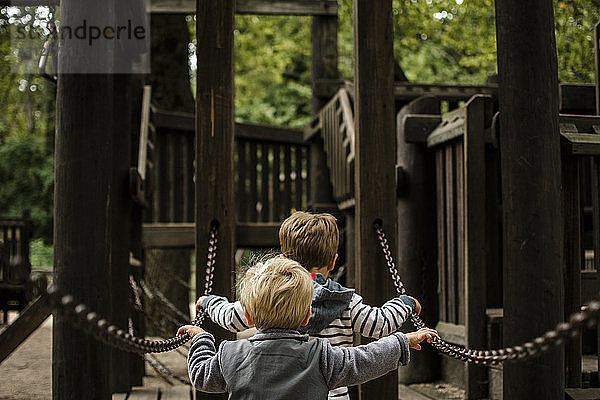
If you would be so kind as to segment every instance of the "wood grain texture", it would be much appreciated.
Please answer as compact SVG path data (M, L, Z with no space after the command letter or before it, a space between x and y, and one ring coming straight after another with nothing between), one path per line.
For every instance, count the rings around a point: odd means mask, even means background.
M195 201L196 217L196 271L197 287L202 287L205 273L204 269L207 257L209 233L212 224L218 223L218 248L216 260L213 292L232 298L233 294L235 236L234 159L233 39L235 0L224 0L216 3L209 0L198 0L196 13L198 68L197 73L196 112L196 197ZM219 340L234 339L234 335L217 330L212 324L209 329L214 328ZM226 398L225 395L212 396L198 393L196 398Z
M532 1L525 8L518 0L497 0L495 4L498 50L500 129L504 233L504 307L503 334L505 345L514 345L539 335L556 325L564 318L562 275L564 245L562 231L561 170L558 118L558 86L553 7L551 2L538 0ZM504 365L504 397L517 400L536 398L555 400L564 398L564 351L560 347L547 354L524 362Z
M391 0L372 2L365 0L354 0L355 81L354 108L356 144L355 172L356 224L356 283L358 292L363 296L367 304L379 306L396 294L391 280L385 266L385 260L379 247L374 230L374 223L379 219L383 223L390 245L395 249L397 217L395 165L396 161L395 108L392 90L393 78L393 32ZM398 398L397 374L396 371L363 385L359 388L360 399Z

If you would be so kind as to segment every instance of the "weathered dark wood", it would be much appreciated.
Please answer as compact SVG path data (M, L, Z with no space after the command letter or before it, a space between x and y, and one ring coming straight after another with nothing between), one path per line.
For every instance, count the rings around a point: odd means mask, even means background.
M412 101L397 114L397 163L406 173L406 189L401 191L397 201L398 225L398 270L409 293L420 301L424 311L423 316L425 323L429 326L436 326L438 305L437 294L437 257L436 214L435 155L427 150L423 144L411 143L408 139L414 126L409 122L411 118L439 113L439 101L432 97L424 97ZM413 358L408 366L399 369L399 381L406 384L439 380L440 366L438 355L428 346L424 346L418 357Z
M196 14L198 67L197 72L196 117L196 196L195 200L196 216L196 287L203 287L210 229L213 224L218 224L218 253L216 259L213 292L233 299L234 285L233 281L235 264L234 255L235 247L234 148L234 88L233 39L235 8L235 0L223 0L216 3L210 0L198 0ZM208 324L207 329L216 334L218 340L227 339L234 339L234 335L217 330L216 325ZM218 396L197 393L197 398L227 398L223 395Z
M456 242L457 249L456 258L456 276L457 284L456 288L457 296L457 324L465 324L465 311L466 307L465 296L465 205L464 201L465 197L464 172L464 158L463 143L459 142L454 145L454 151L456 174Z
M270 169L269 162L269 156L270 146L264 142L261 146L261 202L260 219L262 222L266 222L270 220L270 210L269 187L269 173Z
M574 114L591 115L595 115L595 86L588 84L567 84L563 83L559 85L559 109L561 113Z
M190 248L194 247L195 227L193 223L153 223L153 224L143 224L143 244L145 248L169 248L173 247ZM251 248L255 247L262 248L276 247L279 245L278 232L280 224L277 222L267 222L265 223L237 223L235 229L238 247L243 248Z
M446 265L447 317L445 321L455 324L457 323L456 308L457 293L456 292L456 277L457 273L456 266L456 241L463 238L456 238L455 204L455 161L454 157L453 144L449 143L444 146L445 158L445 199L444 203L446 207L445 217L446 243Z
M405 141L408 143L427 143L427 138L432 132L441 122L441 116L432 114L428 115L418 114L407 114L403 116L403 120L398 122L398 124L403 124L405 131ZM439 110L439 101L435 100L431 100L436 102ZM432 96L428 98L434 99Z
M498 50L500 126L502 130L500 144L501 154L504 234L504 310L503 333L505 345L514 345L539 335L562 320L564 316L562 278L564 243L561 226L562 220L560 154L558 118L557 63L555 46L553 4L547 1L536 0L529 2L527 7L517 0L497 0L495 4ZM523 362L504 365L503 392L505 397L516 400L538 398L556 400L564 398L564 354L562 348L558 347L545 355Z
M465 85L450 85L432 84L428 85L397 82L394 85L394 96L397 101L410 101L418 97L429 95L435 96L442 100L453 101L465 101L474 95L479 94L488 94L496 96L498 91L498 87L494 85L485 86Z
M272 222L270 223L240 223L236 225L236 238L238 247L249 248L279 248L279 235L278 237L280 223L276 222Z
M237 0L235 3L235 12L239 14L276 15L337 15L338 8L336 0ZM196 4L194 0L152 0L151 5L151 13L165 13L172 14L176 13L185 14L192 14L196 12ZM22 1L30 1L28 0L19 0ZM43 0L37 0L38 2Z
M249 150L248 157L249 155L248 165L247 167L249 171L249 186L248 197L246 200L247 204L248 216L249 221L257 221L257 203L258 199L257 192L257 187L258 183L257 178L257 146L256 142L250 142L248 146Z
M437 206L436 211L437 227L438 237L437 235L438 253L438 273L439 287L438 291L439 297L439 319L443 321L447 321L447 297L446 274L446 258L443 256L446 252L445 210L444 204L445 196L444 161L444 153L441 149L436 149L435 156L436 186L436 202Z
M49 317L52 312L53 307L48 296L41 296L31 303L19 314L18 318L14 321L0 333L0 363L3 361L23 342Z
M237 191L237 199L247 199L247 172L248 174L247 155L248 143L245 141L237 141L238 168L236 170L238 174ZM247 204L243 201L237 201L237 221L247 221Z
M284 180L283 205L284 209L283 210L285 216L290 215L292 207L292 195L291 172L291 149L288 145L284 149L284 161L283 159L284 167Z
M281 168L281 145L275 145L273 151L274 151L273 166L273 212L274 220L277 221L283 220L284 216L282 212L281 201L281 182L280 178Z
M253 124L241 123L235 123L235 137L242 139L252 139L264 142L270 142L296 144L303 144L303 131L298 129Z
M311 33L311 76L312 86L311 115L316 116L323 107L336 92L337 87L330 87L325 90L321 90L319 84L324 81L335 81L339 79L338 64L338 47L337 43L338 31L338 20L337 15L331 16L317 16L312 18ZM327 156L324 150L324 139L320 136L315 136L310 141L310 205L334 203L330 172L327 166Z
M373 225L378 219L383 223L389 242L395 247L397 231L396 189L395 162L396 158L395 121L395 107L392 89L393 79L393 29L391 0L372 2L365 0L354 0L355 85L354 108L356 143L355 173L356 223L356 288L368 304L379 305L395 295L393 285L384 266L385 261L376 239ZM360 399L398 398L397 372L393 371L383 377L360 386L359 391ZM381 266L373 269L373 265Z
M466 308L465 313L466 335L466 344L468 348L485 348L486 318L485 312L486 304L485 229L485 173L484 138L485 96L474 96L466 105L465 131L463 147L464 155L463 163L464 175L464 223L465 291L464 295ZM467 364L465 388L469 399L481 399L487 395L487 372L485 368L477 365Z
M579 311L581 306L581 226L579 173L579 160L575 157L563 157L562 164L562 180L564 196L564 212L565 280L565 321L571 314ZM565 344L566 378L566 386L573 388L581 387L581 335Z

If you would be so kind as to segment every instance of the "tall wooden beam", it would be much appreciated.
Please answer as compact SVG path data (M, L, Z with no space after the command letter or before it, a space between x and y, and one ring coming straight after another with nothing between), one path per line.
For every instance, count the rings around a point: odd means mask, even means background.
M196 16L197 22L197 56L198 60L196 106L196 169L195 173L196 191L195 201L196 215L196 278L198 295L203 293L209 233L212 223L218 223L218 246L215 270L213 292L232 298L233 292L235 236L234 163L234 92L233 41L235 0L224 0L217 2L210 0L198 0ZM218 331L213 324L210 332L219 332L218 339L233 338L232 334L225 334L224 330Z
M514 345L540 335L563 319L563 252L561 188L561 166L558 121L558 96L557 61L555 44L553 6L551 1L533 0L525 6L519 0L496 0L496 9L501 130L500 140L504 218L504 309L503 332L505 345ZM558 347L546 355L523 362L506 364L504 368L503 388L505 399L564 399L564 348Z
M393 92L393 71L394 67L393 48L392 0L374 2L365 0L354 0L355 110L356 157L355 162L356 232L356 283L358 291L369 304L380 305L395 295L392 282L387 271L384 258L378 244L374 230L374 224L378 219L382 221L390 243L395 247L397 218L396 203L396 185L395 164L396 160L395 115ZM397 370L381 378L361 386L358 393L361 399L397 398Z
M57 111L55 153L54 240L54 281L63 291L74 295L78 302L84 303L98 313L109 318L111 309L110 294L111 280L109 263L110 259L110 232L112 227L110 214L111 194L111 172L112 152L111 139L114 105L113 76L104 74L89 75L83 74L65 74L59 76L57 92ZM108 347L75 327L63 314L56 312L53 327L53 399L106 399L110 398L109 366L110 358ZM65 24L74 25L80 22L81 16L88 15L85 8L90 6L89 2L63 0L61 10L61 18ZM68 63L78 62L63 55L59 62Z
M337 16L317 16L312 18L311 37L311 75L313 93L311 107L313 117L317 115L321 109L333 96L336 92L320 95L316 90L316 83L323 79L335 79L339 78L338 67L338 48L337 44L338 22ZM322 137L313 137L310 142L310 203L316 208L323 205L335 203L333 196L329 170L327 166Z
M437 248L433 243L437 241L436 224L436 199L435 180L435 161L424 144L407 143L406 114L440 114L440 100L432 96L424 96L413 101L401 109L397 116L397 157L403 184L398 190L397 212L400 223L398 225L398 267L400 275L409 293L417 298L425 311L423 317L428 326L436 326L438 321L437 276ZM423 350L412 360L408 367L399 369L399 379L404 384L431 382L439 379L440 371L439 357L430 346L423 346Z

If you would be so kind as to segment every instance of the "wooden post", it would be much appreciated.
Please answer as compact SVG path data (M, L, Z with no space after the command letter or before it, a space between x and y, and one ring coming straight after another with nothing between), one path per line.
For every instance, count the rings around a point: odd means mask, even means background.
M57 94L57 110L55 154L54 282L65 292L74 295L78 302L84 303L98 313L109 318L111 309L110 242L112 224L109 212L111 199L111 179L113 116L113 76L105 75L66 74L59 76ZM53 399L109 399L111 395L109 381L109 350L107 346L73 326L61 313L55 313L53 328ZM75 22L83 4L77 7L77 2L64 0L61 9L63 20Z
M213 292L233 299L235 235L234 166L234 99L233 36L235 4L234 0L224 0L217 2L210 0L197 0L197 55L198 61L196 107L196 169L195 173L196 191L195 203L196 213L196 285L199 295L203 293L209 233L212 223L218 223L218 247L216 261ZM219 339L234 339L233 335L220 331L212 324L209 329ZM202 394L201 398L208 398L207 394Z
M436 226L436 213L435 164L434 159L423 144L407 143L403 117L408 114L440 114L440 100L434 97L422 97L413 101L401 109L397 116L397 160L400 173L404 174L403 187L399 187L399 195L397 203L398 222L398 268L408 293L419 300L423 308L423 316L425 323L429 326L435 327L438 321L437 279L436 248L435 243L437 239ZM423 350L410 362L409 366L399 369L399 381L405 384L437 381L441 372L439 358L430 346L423 346Z
M320 81L327 79L339 79L338 66L338 51L337 44L338 22L337 16L316 16L312 18L311 35L311 74L313 93L311 107L312 115L316 116L324 105L332 98L335 93L317 93L317 88ZM310 147L310 202L314 209L324 205L326 209L334 202L329 171L323 146L323 140L319 137L315 137L311 140Z
M396 205L396 180L395 167L396 153L394 100L392 88L393 82L393 33L391 0L372 2L365 0L354 0L355 86L355 130L356 140L355 179L356 217L356 283L358 292L364 297L366 303L379 306L396 294L374 231L374 222L381 220L390 243L395 249L397 216ZM397 370L381 378L363 385L359 389L360 399L397 398Z
M564 194L565 254L565 307L564 315L566 321L572 313L580 311L581 303L581 223L580 192L580 160L574 156L565 156L562 161L562 178ZM581 335L565 343L566 386L572 388L581 387L582 375L581 355L582 347Z
M533 338L553 327L564 318L563 295L563 277L564 259L561 192L561 166L558 121L558 84L554 29L553 6L551 1L534 0L525 5L517 0L496 0L496 11L498 54L500 126L504 235L504 307L503 334L505 345L514 345ZM504 364L503 391L506 399L564 399L564 349L557 347L548 354L522 362Z

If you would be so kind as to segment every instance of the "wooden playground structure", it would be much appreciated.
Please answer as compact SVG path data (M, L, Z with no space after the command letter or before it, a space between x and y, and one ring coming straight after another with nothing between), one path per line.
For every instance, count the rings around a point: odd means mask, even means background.
M218 226L218 250L214 266L213 292L233 298L236 248L278 248L278 224L295 209L330 212L338 217L343 234L341 261L346 285L357 289L367 303L379 305L396 294L373 224L382 223L405 288L423 304L425 324L438 330L447 343L481 351L518 345L545 334L597 297L600 279L600 118L598 86L558 84L552 2L536 0L526 6L514 0L496 0L499 84L486 86L424 85L394 80L392 1L354 0L354 82L340 81L337 62L337 0L240 0L152 0L152 13L196 13L198 62L195 115L156 108L150 103L150 89L129 76L64 75L58 79L55 204L55 285L121 328L133 321L138 336L144 335L143 317L131 303L130 274L136 281L143 277L144 251L150 248L195 248L197 289L203 288L211 228ZM312 120L303 130L234 123L233 29L235 13L312 16ZM358 388L360 399L398 399L398 384L445 381L463 388L468 399L575 399L600 398L599 368L583 373L583 357L600 364L600 335L589 327L582 334L538 356L492 366L461 360L428 348L415 355L409 366ZM141 356L110 347L72 326L68 313L54 313L54 399L107 398L141 384L144 366ZM15 282L0 251L0 298ZM4 246L15 240L17 223L1 220ZM75 0L62 0L61 15L74 16L80 11ZM220 339L232 337L212 324L207 328ZM36 315L50 312L50 304L44 299ZM0 354L6 358L8 342L0 342ZM13 348L29 333L24 328ZM142 117L133 112L139 103Z

